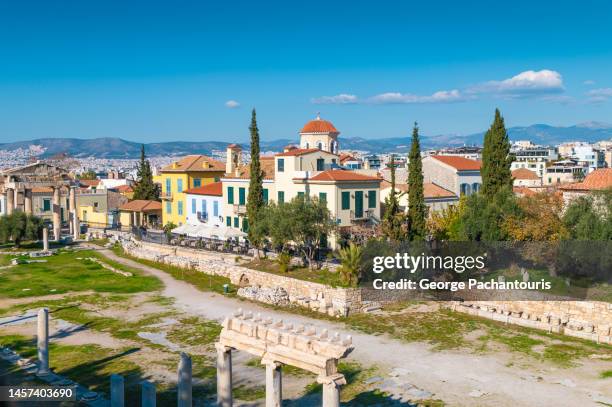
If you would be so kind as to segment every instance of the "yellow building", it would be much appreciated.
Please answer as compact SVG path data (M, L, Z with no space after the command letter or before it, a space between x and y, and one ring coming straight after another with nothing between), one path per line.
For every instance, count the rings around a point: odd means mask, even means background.
M162 191L162 221L164 225L170 223L180 226L186 222L187 209L186 202L185 191L191 188L199 187L210 183L219 181L224 174L226 165L220 162L203 155L189 155L161 169L160 175L156 177L155 181L160 182Z

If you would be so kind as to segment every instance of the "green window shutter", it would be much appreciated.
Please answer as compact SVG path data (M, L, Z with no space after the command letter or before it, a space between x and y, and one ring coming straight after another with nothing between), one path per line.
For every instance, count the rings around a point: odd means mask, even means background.
M201 179L199 178L195 178L193 181L193 186L196 188L201 186Z
M327 194L323 192L320 192L319 195L319 201L323 203L326 203L327 201Z
M346 191L347 192L342 192L341 197L341 209L346 210L350 209L350 192Z
M234 204L234 188L232 187L228 187L227 190L228 200L228 204Z
M263 189L263 201L266 203L268 203L268 198L269 200L268 193L268 189Z
M284 159L280 158L277 161L277 171L280 172L284 172Z
M298 197L304 199L304 192L298 192L297 195Z
M46 212L51 210L51 200L47 199L44 199L43 202L43 211L45 211Z
M231 227L231 221L232 221L231 217L227 216L229 217L226 217L226 226Z
M370 190L368 193L368 208L376 208L376 205L377 195L375 190Z
M241 187L239 189L239 205L244 205L246 201L245 188Z
M169 201L167 201L166 204L166 212L167 214L171 214L172 212L172 203Z
M284 191L278 191L278 203L284 203Z
M247 218L243 218L242 227L242 231L246 233L248 233L248 226L249 228L248 220Z
M234 217L234 226L235 228L239 228L239 219L238 217Z

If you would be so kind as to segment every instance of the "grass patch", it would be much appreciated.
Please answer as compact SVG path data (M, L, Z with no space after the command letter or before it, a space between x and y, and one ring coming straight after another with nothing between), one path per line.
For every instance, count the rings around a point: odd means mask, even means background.
M313 269L308 269L307 267L291 266L286 273L281 271L278 263L270 259L259 259L240 264L241 266L256 270L278 275L297 279L312 282L328 285L334 287L342 287L346 286L342 282L339 273L332 272L325 268L319 270Z
M612 370L608 370L601 372L599 376L602 379L612 378Z
M126 254L120 246L115 246L112 250L117 255L129 259L133 261L165 272L171 275L176 279L190 283L202 291L211 291L224 294L224 290L223 286L227 284L229 288L229 292L224 295L232 296L236 296L236 287L230 282L229 278L209 274L195 270L181 268L148 260L142 259Z
M235 386L232 390L232 394L234 398L239 400L246 401L253 401L265 398L265 386L261 386L249 387L241 385L242 386Z
M180 320L181 325L175 326L166 336L169 341L185 346L191 346L207 344L213 344L219 336L221 329L221 325L214 321L203 320L203 319L196 317L191 317Z
M1 297L16 298L41 296L51 294L59 294L69 292L88 291L122 293L149 292L161 289L162 284L156 277L145 276L140 272L107 260L103 259L108 264L124 271L132 272L133 277L126 277L108 270L95 262L76 258L101 257L93 251L83 250L85 251L62 251L56 255L43 258L47 262L39 263L21 264L11 268L10 273L4 273L0 274Z
M583 347L574 345L564 344L552 344L547 346L542 355L544 359L562 367L570 367L575 365L575 360L581 358L586 357L591 353Z

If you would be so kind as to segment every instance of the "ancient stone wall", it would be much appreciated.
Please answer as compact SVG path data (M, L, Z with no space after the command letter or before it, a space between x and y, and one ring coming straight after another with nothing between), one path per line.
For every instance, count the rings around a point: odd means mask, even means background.
M586 301L468 301L464 302L449 302L448 306L454 310L507 323L554 332L590 340L600 343L612 344L612 304L604 302Z
M306 281L284 276L246 268L236 263L235 256L225 254L187 248L170 246L138 241L123 241L123 249L132 256L184 268L197 270L209 274L219 275L229 278L232 283L239 286L256 286L268 288L282 287L288 294L289 302L320 312L335 316L345 316L352 312L360 312L362 307L360 289L334 288L323 284Z

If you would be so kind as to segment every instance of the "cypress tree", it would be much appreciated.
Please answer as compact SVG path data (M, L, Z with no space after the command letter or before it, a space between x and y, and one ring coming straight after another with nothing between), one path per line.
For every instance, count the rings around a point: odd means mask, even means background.
M251 144L250 179L249 188L247 203L247 218L249 222L248 232L249 241L258 248L263 238L262 230L257 223L260 219L261 210L264 205L263 196L263 173L261 168L260 157L259 134L256 118L256 112L253 108L252 113L251 124L249 128L250 132ZM256 255L259 256L258 249Z
M140 161L137 167L137 179L134 191L134 199L149 200L159 200L160 190L158 185L153 181L152 169L149 161L146 159L144 143L141 147Z
M382 229L383 233L389 240L398 241L402 240L404 238L403 223L403 214L400 213L398 195L395 188L396 184L395 179L395 156L391 154L391 166L390 170L391 174L391 192L385 199L385 210L382 223Z
M493 197L497 192L506 187L511 188L513 183L510 168L513 159L510 154L510 144L503 118L500 113L499 109L496 109L494 120L490 128L486 133L484 139L481 174L482 178L482 191L487 198Z
M408 204L409 236L410 240L423 240L426 236L426 220L427 208L425 203L423 181L422 164L418 128L416 121L413 130L411 149L409 155L409 159L408 198Z

